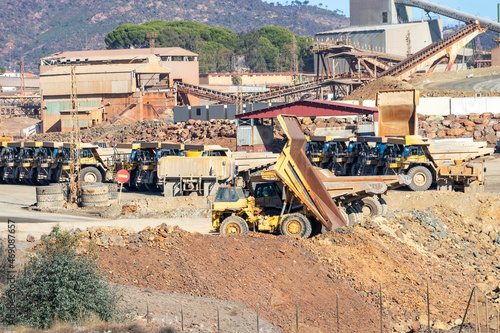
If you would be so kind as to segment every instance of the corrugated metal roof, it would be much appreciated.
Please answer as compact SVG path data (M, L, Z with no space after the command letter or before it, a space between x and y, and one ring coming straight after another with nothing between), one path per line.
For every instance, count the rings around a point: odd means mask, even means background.
M374 107L362 106L355 105L334 101L303 100L290 103L282 104L261 109L254 111L237 114L235 117L238 119L276 118L278 114L283 114L294 115L299 117L310 116L340 116L364 114L374 114L378 113L378 109Z
M198 54L182 48L178 47L168 47L164 48L155 48L153 54L149 48L145 49L127 49L105 50L93 50L71 51L66 51L53 54L41 59L76 58L83 58L83 59L92 57L95 58L104 57L102 58L111 57L117 58L121 57L130 58L130 56L145 55L170 56L198 56Z

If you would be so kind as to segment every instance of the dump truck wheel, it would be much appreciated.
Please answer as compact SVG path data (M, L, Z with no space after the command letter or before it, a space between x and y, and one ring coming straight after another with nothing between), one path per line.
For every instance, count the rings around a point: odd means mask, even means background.
M351 167L350 170L350 174L353 176L357 176L359 175L360 165L358 163L354 163Z
M220 234L245 234L249 231L249 227L244 219L238 216L230 216L226 218L225 218L222 223L220 227Z
M382 208L382 212L381 215L386 215L388 211L387 204L385 200L381 197L378 198L378 199L380 203Z
M350 226L351 224L349 219L349 215L347 213L345 209L341 208L339 208L339 210L347 224L347 226Z
M408 174L411 178L411 182L408 186L414 191L426 191L431 186L432 182L432 175L429 169L423 166L415 166L409 170Z
M349 206L346 208L346 212L348 216L348 226L353 226L359 224L360 220L361 220L359 215L360 215L358 210L353 206Z
M98 183L102 182L102 176L100 172L97 168L93 167L87 167L82 170L80 174L82 183L83 182L92 183Z
M309 220L303 215L299 213L292 213L283 218L280 226L280 230L282 235L290 236L294 237L307 238L311 235L312 231L312 226Z
M362 207L363 206L359 203L357 203L354 205L355 211L356 209L358 213L357 217L358 215L358 223L359 223L365 218L363 214Z
M367 197L363 199L362 198L361 206L362 212L364 217L373 217L377 216L382 215L382 206L380 202L376 198L372 197Z

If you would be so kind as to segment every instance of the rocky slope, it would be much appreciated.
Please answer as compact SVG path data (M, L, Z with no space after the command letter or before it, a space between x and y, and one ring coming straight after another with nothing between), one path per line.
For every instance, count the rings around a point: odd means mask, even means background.
M379 332L379 292L382 287L384 332L426 331L427 319L427 283L429 284L431 323L435 331L442 330L446 332L460 324L472 288L477 287L481 322L485 323L485 296L488 303L490 328L496 326L496 312L500 298L499 262L500 242L499 232L500 200L498 195L485 193L478 194L392 191L386 199L392 212L386 216L363 221L360 225L304 240L254 233L243 236L221 236L192 234L175 227L164 225L133 233L122 230L91 229L82 234L82 243L95 242L99 247L99 263L110 279L119 284L240 302L255 310L258 304L260 315L285 332L295 331L295 304L298 303L301 332L331 332L336 325L336 298L338 294L341 328L353 332ZM465 322L474 322L474 314L470 312Z
M0 66L7 68L12 58L12 69L19 70L20 56L24 54L26 71L38 72L38 61L40 57L57 52L69 50L100 49L105 48L104 39L106 34L121 24L132 23L138 24L153 20L161 20L174 21L181 20L202 22L211 26L227 27L236 32L257 29L263 26L282 26L301 36L311 36L316 32L330 30L348 25L348 19L329 10L310 6L274 6L259 0L233 0L213 1L191 0L158 1L146 0L110 0L106 1L94 0L71 1L67 0L2 0L2 19L0 25Z

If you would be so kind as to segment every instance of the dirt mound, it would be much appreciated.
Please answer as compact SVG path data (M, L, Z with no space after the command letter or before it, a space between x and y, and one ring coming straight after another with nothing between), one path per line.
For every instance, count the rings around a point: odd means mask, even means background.
M99 264L113 282L196 296L201 296L240 302L255 310L258 304L260 315L285 332L292 332L295 328L295 305L298 301L300 327L302 332L329 332L336 324L336 295L339 295L341 327L352 332L376 332L378 319L376 302L368 298L363 299L333 272L325 268L312 253L307 250L303 242L286 237L279 237L257 233L241 236L214 236L188 233L178 229L163 226L136 234L114 234L112 243L119 246L100 247ZM88 233L87 238L100 240L111 236Z
M472 81L475 83L483 81L490 81L492 77L500 76L500 66L492 67L459 71L439 72L417 75L409 81L403 81L390 77L383 77L373 81L355 90L349 95L342 99L347 100L375 100L377 92L381 90L402 89L419 89L421 97L452 97L456 98L467 97L475 97L478 93L485 97L500 96L500 91L494 88L489 90L483 91L476 89L484 85L471 85ZM463 84L456 84L460 80L464 80ZM471 74L474 80L470 80Z
M343 99L346 100L374 100L378 91L382 90L401 89L411 89L414 87L405 81L398 80L392 77L382 77L367 84L355 90L348 96Z
M12 117L10 118L2 119L0 125L1 123L0 130L0 136L4 135L5 136L10 136L23 137L22 130L33 125L41 121L39 119L24 117Z
M385 331L408 332L412 326L426 325L426 286L429 281L433 327L447 330L459 324L472 288L477 287L480 300L489 299L489 314L495 314L500 297L499 263L500 245L500 199L499 195L427 192L421 193L394 191L387 200L392 208L407 208L372 220L366 220L359 226L305 240L256 233L240 236L220 236L193 234L165 225L153 229L149 228L137 234L130 234L122 230L88 232L84 236L100 245L100 266L114 283L240 302L255 310L258 303L262 316L285 332L293 331L294 325L295 302L299 302L299 320L306 332L329 332L336 326L335 299L339 294L341 327L349 326L349 331L377 332L379 287L382 283ZM465 322L470 322L474 319L470 314Z

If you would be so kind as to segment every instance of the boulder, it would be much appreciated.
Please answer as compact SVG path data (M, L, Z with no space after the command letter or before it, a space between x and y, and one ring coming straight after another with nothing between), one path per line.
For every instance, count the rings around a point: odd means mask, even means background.
M302 124L306 126L312 123L312 121L310 117L303 117L302 120Z
M465 129L461 127L461 128L450 129L446 131L446 134L449 136L457 136L462 135L465 131Z
M444 130L439 130L436 132L436 136L441 138L446 136L446 131Z

